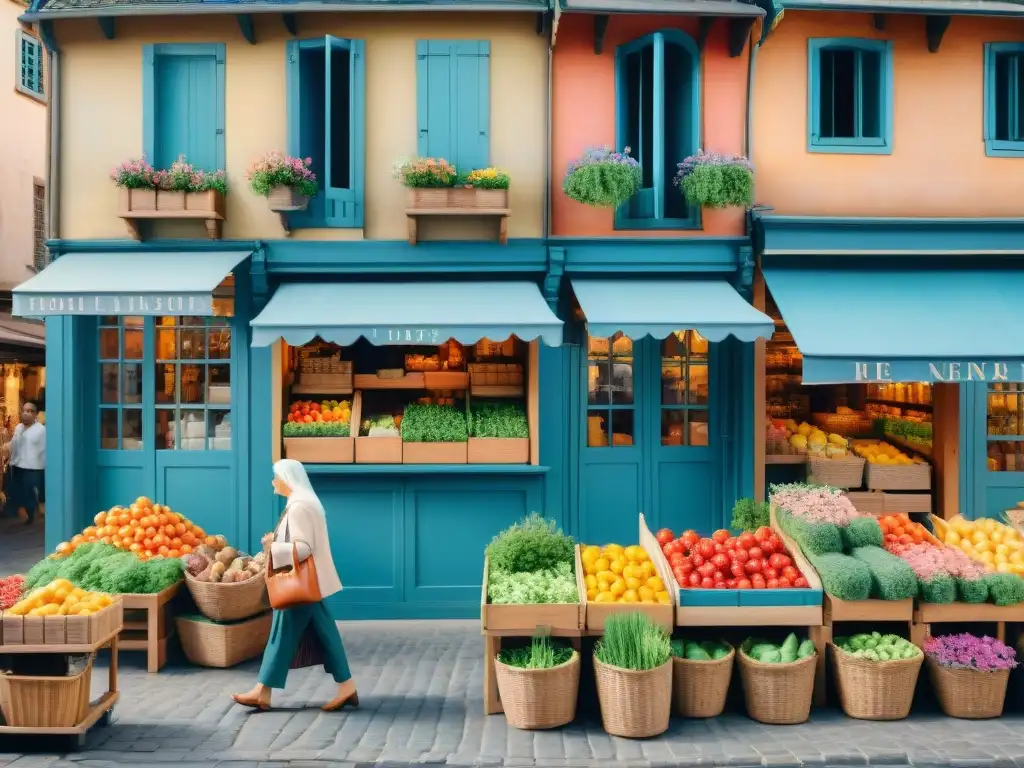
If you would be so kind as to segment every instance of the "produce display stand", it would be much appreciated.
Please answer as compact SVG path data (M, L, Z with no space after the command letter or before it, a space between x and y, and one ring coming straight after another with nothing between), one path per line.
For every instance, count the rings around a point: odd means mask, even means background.
M945 623L960 624L992 623L996 624L996 639L1006 643L1006 624L1011 623L1024 623L1024 603L1002 607L987 603L974 604L958 602L946 604L922 603L918 604L914 611L910 640L916 645L921 646L932 633L932 625Z
M177 595L181 585L180 581L158 593L152 594L122 594L125 616L120 647L123 651L142 651L146 653L148 673L157 673L166 665L168 645L175 631L172 613L173 598Z
M119 699L119 695L117 687L119 634L122 626L118 624L104 636L89 644L0 644L0 655L9 654L85 655L93 653L104 647L110 647L110 658L108 672L108 689L97 700L91 701L84 717L78 724L70 727L27 727L0 725L0 737L37 735L50 736L68 736L73 738L77 747L83 746L86 734L97 723L104 725L109 723L110 713Z
M485 715L503 713L504 709L498 691L495 667L495 660L502 647L503 638L529 639L540 631L553 637L566 638L577 651L581 651L581 637L585 634L586 593L578 546L576 552L575 573L580 602L575 604L537 604L497 605L488 603L488 585L489 563L485 555L481 601L481 621L484 640L484 684L483 689Z

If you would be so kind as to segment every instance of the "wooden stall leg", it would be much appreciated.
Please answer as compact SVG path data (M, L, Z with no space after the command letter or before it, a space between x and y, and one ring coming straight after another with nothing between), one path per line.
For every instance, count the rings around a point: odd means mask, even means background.
M118 635L114 635L110 643L110 653L108 677L108 692L116 692L118 683Z
M155 599L147 611L147 666L148 672L153 673L159 672L161 665L161 616L164 610Z
M814 644L817 653L817 657L814 690L814 705L823 707L827 702L826 657L828 644L832 641L832 631L831 626L811 626L809 630L809 637Z
M996 623L996 639L1001 642L1006 643L1006 622L1001 621Z
M925 623L912 622L910 626L910 641L915 645L922 647L929 634L929 625Z
M484 635L484 706L486 715L503 713L503 709L498 692L495 667L495 659L501 648L501 638L497 636Z

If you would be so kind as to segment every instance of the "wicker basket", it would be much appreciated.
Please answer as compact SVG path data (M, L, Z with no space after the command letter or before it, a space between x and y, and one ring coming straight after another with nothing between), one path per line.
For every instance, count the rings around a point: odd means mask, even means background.
M575 719L580 673L580 655L574 651L569 661L549 669L524 669L507 665L498 660L494 661L498 689L507 721L513 727L525 730L551 729L565 725Z
M259 656L263 653L270 636L272 614L268 612L258 617L237 623L225 624L184 616L176 617L175 622L185 656L192 664L204 667L227 668Z
M817 413L812 413L812 423L824 431L838 434L845 437L855 437L870 434L873 428L873 420L861 411L853 414Z
M789 664L758 662L742 652L737 655L748 714L753 719L766 724L794 724L803 723L808 719L812 700L817 659L816 654Z
M731 678L736 651L730 647L728 655L722 659L709 661L699 661L673 657L673 709L677 715L692 718L710 718L719 716L724 709Z
M875 490L929 490L931 486L931 466L926 463L905 465L888 465L868 464L865 470L865 483L867 488Z
M630 738L648 738L665 732L668 728L671 711L673 667L671 659L661 666L652 670L636 671L610 666L602 663L594 656L595 675L603 725L606 732L612 735Z
M95 654L90 654L86 668L76 675L63 677L21 676L0 674L0 706L6 725L13 727L36 728L70 728L76 726L84 720L89 708L92 664Z
M255 576L243 582L233 583L201 582L186 572L186 583L199 611L206 617L219 622L237 621L255 616L269 609L269 604L265 578L261 575Z
M963 669L953 669L941 666L929 657L927 663L931 681L942 710L948 716L965 719L988 719L998 717L1002 714L1010 672L1009 670L986 671Z
M906 718L910 711L923 657L922 653L911 659L884 661L875 661L859 658L830 643L841 708L849 717L866 720L897 720Z
M865 459L851 456L846 458L832 459L817 457L808 457L809 468L808 482L844 489L859 488L863 482Z

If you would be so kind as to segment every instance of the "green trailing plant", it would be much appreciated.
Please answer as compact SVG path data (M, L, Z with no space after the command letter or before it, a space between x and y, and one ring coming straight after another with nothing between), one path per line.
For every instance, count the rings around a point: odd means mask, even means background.
M465 442L469 439L466 415L451 405L417 404L409 404L405 409L400 428L402 438L404 442L423 443L440 443Z
M529 430L527 417L524 409L520 403L482 403L472 406L470 420L470 436L477 438L503 438L510 439L515 438L524 439L529 437Z
M733 508L732 513L731 529L753 532L762 527L770 526L770 502L758 502L750 498L738 499Z
M332 422L285 422L282 427L282 433L284 437L350 437L350 425L346 423Z
M498 656L499 661L509 666L524 669L550 669L569 662L575 653L572 649L560 644L553 643L549 636L533 636L530 646L517 648L503 649Z
M748 207L753 204L753 188L754 184L753 167L745 157L729 155L699 150L697 154L689 157L679 164L673 183L680 188L689 204L702 207L720 208L731 207Z
M614 208L625 202L640 190L642 183L642 172L639 162L629 155L629 147L622 152L615 152L610 147L588 149L582 157L569 164L563 184L563 190L569 198L581 203L595 207Z
M870 573L871 585L871 597L883 600L903 600L912 598L918 593L918 582L914 572L910 565L900 558L877 546L869 545L852 549L851 556L866 565Z
M537 513L533 513L498 534L485 549L491 571L504 571L510 573L521 573L555 568L561 564L575 564L575 541L560 530L555 521L546 519Z
M848 555L833 552L819 555L808 555L808 559L820 577L824 591L831 596L844 600L864 600L870 596L872 584L871 572L866 564Z
M595 648L595 656L601 663L622 669L638 671L650 670L660 667L669 661L671 650L670 640L665 630L651 621L646 615L638 612L611 615L606 621L604 635Z

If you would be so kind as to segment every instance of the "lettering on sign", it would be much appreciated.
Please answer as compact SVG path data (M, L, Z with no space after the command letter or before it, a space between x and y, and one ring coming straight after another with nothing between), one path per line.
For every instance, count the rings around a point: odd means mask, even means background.
M1013 381L1024 380L1024 363L955 361L921 363L921 376L912 380L939 382L990 382L1011 381L1011 371ZM886 382L893 381L892 370L893 362L855 362L855 381L874 382ZM905 376L901 376L899 380L910 380ZM928 370L925 374L925 364Z
M444 341L441 337L440 330L436 328L407 328L396 327L392 328L372 328L371 339L375 343L440 345Z
M203 315L212 314L212 297L189 295L87 295L63 295L16 297L22 299L18 303L24 314L48 314L83 315L180 314Z

